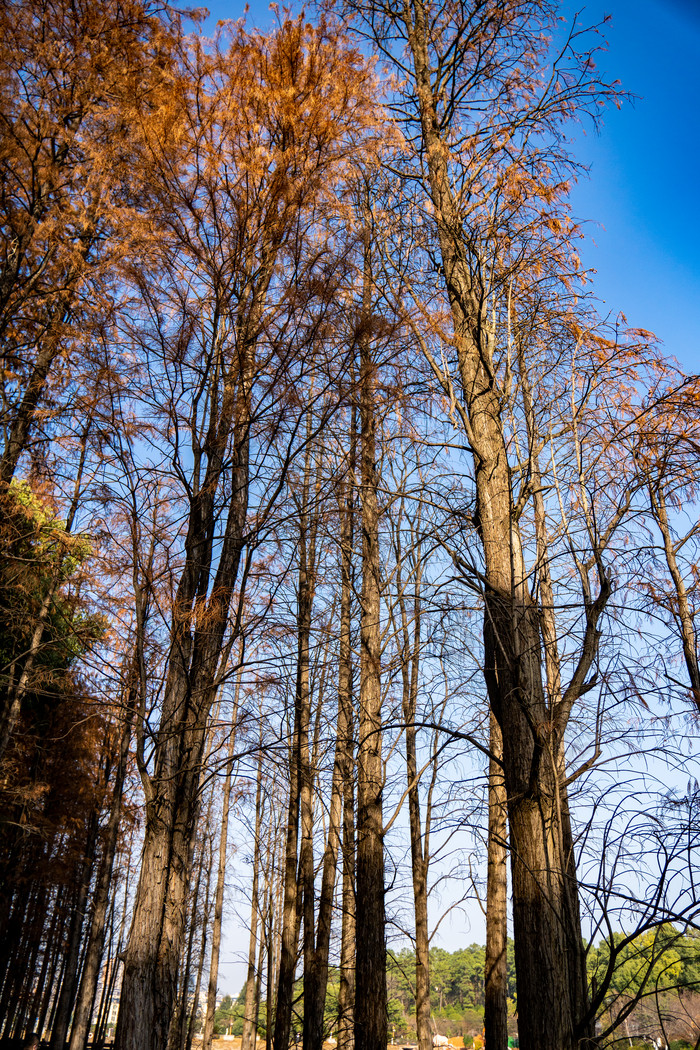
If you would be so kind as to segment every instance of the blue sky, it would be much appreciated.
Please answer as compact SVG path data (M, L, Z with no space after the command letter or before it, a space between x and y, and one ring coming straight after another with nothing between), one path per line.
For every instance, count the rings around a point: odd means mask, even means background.
M700 160L700 0L564 0L561 13L570 20L578 12L580 21L591 25L610 13L611 20L604 29L610 46L597 65L637 98L619 110L608 110L601 133L577 131L573 144L574 154L590 168L590 176L573 189L572 201L576 217L586 220L587 242L582 248L583 264L598 271L593 286L603 313L624 313L631 326L649 329L662 341L665 352L674 355L688 372L700 371L700 188L697 177ZM211 0L209 27L218 19L242 17L244 0ZM263 27L271 18L266 0L251 0L249 20Z
M700 0L609 0L608 4L589 3L582 16L594 19L604 12L613 14L607 29L609 48L599 64L639 99L607 113L601 134L576 135L574 147L577 156L590 166L590 177L575 188L572 197L576 215L588 219L589 240L583 250L584 264L596 268L595 290L613 312L623 311L632 325L651 329L663 341L664 351L674 355L688 372L700 371L700 198L698 178L700 150ZM568 0L565 13L573 13L581 8Z

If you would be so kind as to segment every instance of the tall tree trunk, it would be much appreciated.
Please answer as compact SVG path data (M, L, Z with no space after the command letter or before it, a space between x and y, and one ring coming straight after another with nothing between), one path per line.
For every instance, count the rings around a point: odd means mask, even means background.
M355 800L354 796L355 758L353 693L352 634L353 560L354 536L354 479L356 444L356 414L353 407L351 424L349 476L340 499L341 569L341 596L338 679L339 711L342 706L347 743L342 755L341 781L343 790L342 831L342 908L340 965L338 1001L338 1050L354 1050L355 954Z
M186 1039L188 1019L187 1002L187 990L193 966L195 937L197 930L196 918L206 855L204 839L200 846L199 862L196 866L196 876L193 894L193 902L183 969L182 986L182 993L178 998L177 1007L173 1016L169 1041L172 1050L183 1050ZM206 924L206 915L203 920Z
M206 1014L202 1037L202 1050L211 1050L218 985L218 973L222 926L229 816L232 780L233 754L236 735L236 724L240 686L240 670L236 679L234 709L228 747L228 756L222 803L222 810L217 879L215 895L214 916Z
M567 699L553 718L544 693L538 609L531 600L511 485L500 394L494 379L493 348L485 318L479 281L483 275L472 273L473 256L465 243L463 220L452 187L430 66L426 9L422 0L405 0L404 18L413 64L429 188L433 206L446 290L449 297L467 435L473 456L476 491L475 520L484 555L484 669L490 704L502 732L505 783L508 799L520 1044L523 1050L573 1050L576 1040L570 969L570 931L565 921L568 874L563 863L564 852L555 755L566 726L568 709L582 689L597 651L597 621L607 599L608 585L601 575L601 596L586 606L586 635Z
M405 725L406 749L406 770L408 786L409 819L415 928L415 982L416 1024L419 1050L432 1050L429 941L428 904L429 836L423 836L421 819L417 755L416 720L420 650L420 571L417 565L418 576L414 581L415 591L413 615L413 640L411 641L407 612L404 599L400 598L403 640L401 665L403 688L402 706Z
M44 996L47 983L47 976L50 958L50 947L53 943L60 918L58 911L54 906L51 922L47 932L40 970L37 979L33 999L27 1016L26 1029L31 1032L37 1030L43 996Z
M490 714L490 752L488 782L488 820L485 965L484 982L484 1021L486 1045L492 1050L508 1050L507 999L507 799L503 777L501 732L495 717Z
M50 951L50 959L47 979L38 1019L37 1028L42 1033L46 1030L51 1030L51 1023L46 1019L51 1017L52 1006L56 1001L55 991L61 969L61 954L60 947L67 922L67 917L62 908L61 920L57 928L55 936L51 944L47 946L47 951Z
M279 972L276 985L274 1033L271 1040L275 1050L287 1050L290 1038L293 989L297 955L298 933L297 910L297 866L300 794L299 789L299 744L300 728L298 711L295 710L294 724L289 763L290 769L289 794L283 875L283 898ZM270 1019L268 1013L268 1036L270 1033ZM268 1000L271 991L268 978ZM294 706L298 709L298 698Z
M304 954L305 972L311 967L314 947L315 901L313 848L313 814L314 772L312 768L310 744L311 706L310 671L310 645L313 604L315 592L315 540L317 520L310 508L312 443L309 439L311 412L307 416L307 441L301 497L297 504L299 523L297 602L297 664L292 761L285 873L282 949L277 996L274 1039L275 1050L287 1050L290 1038L293 994L300 923L303 913L304 927ZM297 871L297 852L298 828L301 821L301 836Z
M210 847L210 862L208 866L205 899L201 922L201 942L194 991L185 1031L185 1039L181 1050L191 1050L193 1043L194 1032L199 1004L202 981L206 958L209 925L208 921L210 902L211 879L213 866L211 855L211 844ZM182 992L183 998L187 998L187 989L183 987Z
M256 968L257 936L260 909L259 900L259 881L262 847L262 769L263 755L262 740L260 738L256 787L253 871L251 898L251 914L244 1014L241 1042L241 1050L254 1050L256 1037L257 1021L257 1003L259 996L259 972Z
M315 590L315 539L318 509L310 509L310 458L311 447L309 443L305 465L303 495L300 517L299 555L300 559L298 627L299 637L298 664L298 687L300 694L300 811L301 833L299 864L299 887L302 903L303 931L303 973L304 1007L302 1026L302 1050L316 1050L314 1039L315 1001L317 994L315 968L315 905L314 814L316 772L312 756L311 738L311 702L310 657L312 613ZM307 997L311 1008L307 1010Z
M376 458L376 414L375 410L376 366L373 360L369 338L372 293L370 247L370 228L365 232L363 290L363 332L360 338L360 366L362 581L361 603L359 736L357 766L357 853L355 1050L385 1050L387 1042L387 1006L382 792L383 788L380 608L380 575L378 489Z
M332 780L327 839L323 857L321 890L319 899L316 941L309 973L304 975L304 1050L322 1050L324 1038L324 1017L329 969L329 956L332 920L343 805L343 779L348 767L348 752L352 745L348 722L348 696L344 689L339 688L337 716L336 745Z
M584 1047L593 1044L595 1033L595 1019L590 1010L586 957L581 931L579 892L574 844L566 783L566 763L563 733L555 744L554 768L556 772L558 813L561 830L561 866L564 873L562 918L568 955L567 966L570 999L575 1035ZM566 704L563 692L555 613L554 592L551 575L547 521L538 451L540 440L533 394L522 344L517 341L517 352L523 403L528 438L530 470L532 478L539 592L539 618L544 660L548 709L556 713Z

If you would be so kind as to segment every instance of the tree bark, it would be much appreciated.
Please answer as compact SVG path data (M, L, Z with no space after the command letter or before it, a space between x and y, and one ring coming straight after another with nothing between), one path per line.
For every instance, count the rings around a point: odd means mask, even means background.
M341 487L339 504L341 589L340 610L338 681L339 707L343 707L343 718L348 743L342 755L341 781L343 790L342 807L342 906L337 1041L339 1050L354 1050L355 954L355 759L352 640L353 560L355 521L354 493L357 443L357 417L354 404L351 410L348 478Z
M233 752L236 735L236 723L240 685L240 671L236 680L233 720L229 737L228 756L222 803L221 831L220 835L217 880L215 895L214 916L206 1014L202 1037L202 1050L211 1050L214 1027L214 1018L218 985L218 974L223 912L228 831L232 780Z
M488 794L488 818L485 969L484 986L484 1021L486 1045L492 1050L508 1050L507 997L507 800L500 761L502 754L502 743L500 729L492 713L490 719L490 748Z
M178 614L175 619L154 776L142 776L147 796L145 829L141 870L125 960L115 1050L165 1050L177 989L177 979L186 921L186 901L199 803L199 782L207 722L217 689L216 676L241 556L248 497L248 453L249 431L247 382L242 375L239 389L230 391L227 398L235 402L225 410L236 415L233 466L228 468L232 492L219 561L209 596L203 603L211 572L210 550L217 518L213 494L223 475L223 460L232 422L222 421L214 437L205 482L193 497L186 546L186 558L175 603Z
M383 788L380 612L380 578L378 480L376 462L376 435L377 425L375 407L376 370L369 341L371 288L370 232L365 232L363 292L363 333L360 339L360 369L362 576L360 640L360 680L359 735L357 768L356 974L355 1023L355 1050L385 1050L388 1036L387 1007L382 794Z
M253 869L251 897L251 916L244 1016L241 1043L241 1050L254 1050L255 1046L257 1025L257 1003L259 996L259 974L256 968L257 934L260 910L259 899L259 883L262 843L262 771L263 751L261 738L259 751L256 790Z
M468 439L473 455L476 491L475 522L484 553L484 669L490 704L502 732L504 776L508 799L520 1046L525 1050L573 1050L576 1041L570 970L571 944L565 919L568 873L563 863L564 851L555 756L567 720L562 707L556 720L550 718L542 677L538 610L531 600L512 494L500 396L494 377L492 350L479 284L482 274L473 275L474 257L465 241L462 217L452 189L448 167L448 148L443 140L429 61L427 17L422 0L405 0L404 19L413 64L427 174L451 315ZM570 696L582 687L597 649L597 605L587 607L586 638Z
M348 754L351 744L347 717L348 713L347 693L339 687L337 716L336 743L332 781L327 838L323 857L321 890L319 899L316 940L309 974L305 972L304 989L304 1050L322 1050L324 1038L324 1017L329 969L329 959L332 919L343 805L343 779L348 767Z
M430 986L430 942L428 916L428 884L430 832L430 800L427 808L425 835L422 828L417 751L416 715L417 711L421 638L421 581L420 548L411 550L413 599L412 622L409 618L405 594L408 584L403 578L401 566L404 560L399 527L395 533L396 572L399 595L401 644L402 706L405 727L406 763L415 930L415 980L416 1026L419 1050L432 1050ZM437 771L433 768L433 778Z

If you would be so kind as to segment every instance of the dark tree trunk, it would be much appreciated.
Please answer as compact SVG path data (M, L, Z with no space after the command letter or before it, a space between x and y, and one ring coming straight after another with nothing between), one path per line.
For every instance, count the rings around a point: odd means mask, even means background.
M88 832L85 854L80 865L78 875L79 879L77 894L68 937L68 945L62 982L52 1026L50 1050L62 1050L65 1045L74 1001L77 994L80 962L80 948L82 942L86 908L96 849L98 825L97 813L93 815Z
M500 760L502 756L502 743L500 729L492 713L490 719L490 750L492 756L489 761L486 923L485 971L484 980L484 1021L486 1045L492 1050L508 1050L507 997L507 801Z
M304 1050L322 1050L324 1038L324 1018L329 968L329 958L332 918L343 807L343 789L344 777L349 771L348 755L352 746L348 722L348 698L344 667L340 675L337 718L336 741L327 837L323 860L321 890L319 899L316 940L309 971L304 973Z
M223 795L217 878L215 897L213 927L206 1014L202 1037L202 1050L211 1050L214 1027L214 1018L218 985L218 975L222 925L230 806L233 766L233 752L236 735L236 724L240 678L240 672L236 682L236 694L232 724L229 737L227 764ZM257 838L255 848L257 852Z
M398 632L400 636L400 658L402 685L402 710L405 728L406 766L415 932L415 1015L419 1050L432 1050L428 905L428 876L430 860L430 838L432 787L437 776L437 764L433 763L431 788L428 792L424 831L422 823L417 752L417 731L416 726L421 650L421 596L422 574L420 542L415 542L410 551L404 554L400 525L393 536L400 621ZM409 566L410 579L404 579L404 567ZM409 612L408 595L412 589L412 608Z
M256 969L256 958L260 909L259 900L259 883L262 843L262 770L263 756L262 739L260 739L256 788L253 873L251 896L251 915L244 1016L241 1043L241 1050L254 1050L255 1045L260 982L259 973Z
M357 795L356 948L355 1050L385 1050L387 1042L387 1006L382 795L383 791L381 683L379 516L378 507L378 480L376 462L375 363L372 358L368 335L364 334L360 339L360 370L362 574L360 643L360 685ZM365 333L369 333L371 306L370 234L366 231L364 252L363 317Z
M337 1038L338 1050L354 1050L355 951L355 757L352 642L352 611L354 580L353 567L355 503L354 494L357 441L357 414L354 404L351 411L349 468L347 480L342 484L339 503L341 590L338 681L339 704L343 709L343 720L347 737L347 746L342 755L342 906Z

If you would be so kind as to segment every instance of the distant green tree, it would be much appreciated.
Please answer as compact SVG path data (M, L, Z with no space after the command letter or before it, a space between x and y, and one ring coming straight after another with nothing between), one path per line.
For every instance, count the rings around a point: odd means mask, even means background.
M684 966L692 968L695 964L691 953L684 963L682 953L684 940L673 926L667 925L630 939L624 933L614 933L611 940L602 941L597 948L589 950L588 961L589 980L599 985L609 979L609 997L635 998L647 991L660 991L676 988L681 982Z

